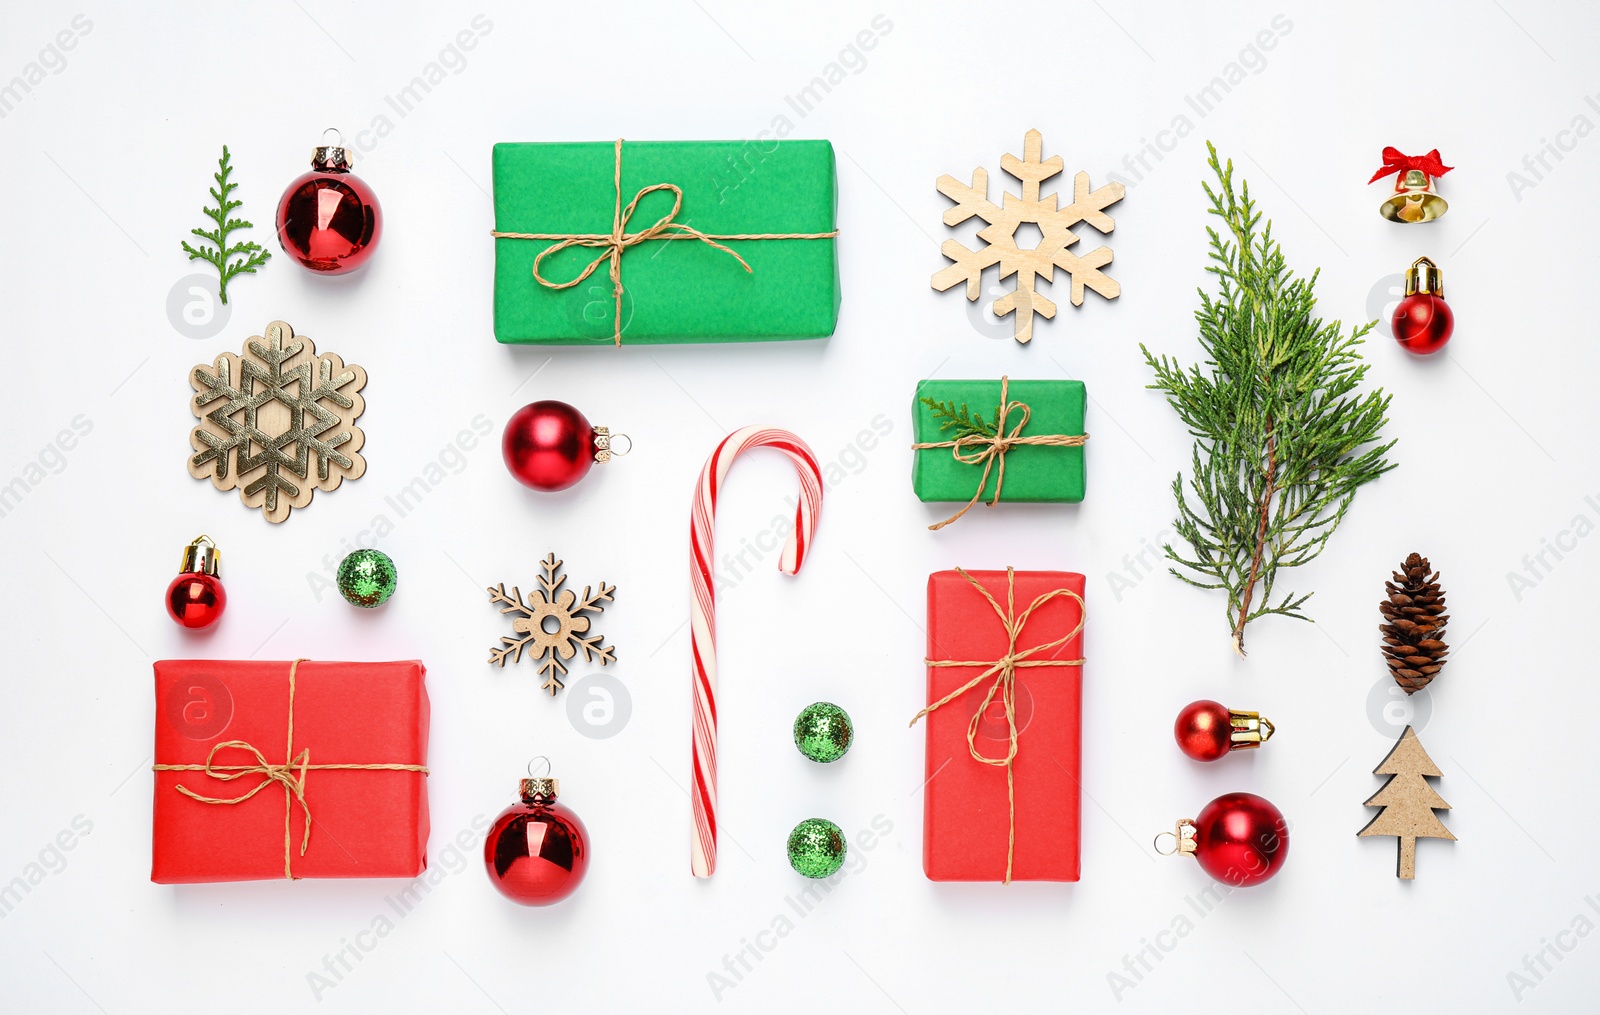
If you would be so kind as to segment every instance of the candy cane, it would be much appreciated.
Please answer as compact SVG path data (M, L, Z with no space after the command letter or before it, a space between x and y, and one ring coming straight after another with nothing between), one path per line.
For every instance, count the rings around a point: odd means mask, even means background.
M714 578L714 523L717 498L734 460L747 448L770 447L785 453L799 472L801 500L778 566L783 573L797 575L811 546L823 496L821 472L811 449L796 435L776 428L744 427L725 438L704 465L695 495L691 520L691 634L694 674L693 751L693 817L692 870L695 877L709 877L715 870L717 847L716 791L716 694L717 676Z

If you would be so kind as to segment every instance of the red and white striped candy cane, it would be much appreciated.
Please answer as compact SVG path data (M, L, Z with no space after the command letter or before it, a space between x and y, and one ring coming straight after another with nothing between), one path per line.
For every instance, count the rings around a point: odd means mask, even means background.
M717 850L716 786L717 758L715 599L714 586L714 524L717 499L733 461L747 448L771 447L786 454L799 472L801 494L794 527L789 534L779 564L782 573L797 574L811 546L823 496L822 476L813 452L798 436L780 429L751 426L736 431L723 440L703 467L694 499L691 520L691 634L694 674L693 747L693 817L692 870L695 877L708 877L715 871Z

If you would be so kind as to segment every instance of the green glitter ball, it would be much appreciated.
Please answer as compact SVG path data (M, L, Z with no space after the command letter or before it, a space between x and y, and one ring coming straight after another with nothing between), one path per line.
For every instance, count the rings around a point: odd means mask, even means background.
M346 556L338 567L337 584L341 594L350 604L363 608L375 608L386 602L395 592L397 584L397 571L391 558L376 549L359 549Z
M828 702L816 702L803 709L794 721L793 736L795 745L805 757L815 762L826 763L836 761L847 753L853 741L853 731L850 717L841 707Z
M787 843L788 859L795 871L808 878L819 879L828 877L840 869L846 854L846 840L839 826L826 819L812 818L800 822L789 835Z

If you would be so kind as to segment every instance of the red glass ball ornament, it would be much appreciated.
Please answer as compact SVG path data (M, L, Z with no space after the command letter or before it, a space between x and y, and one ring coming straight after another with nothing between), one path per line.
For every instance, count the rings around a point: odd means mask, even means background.
M522 905L543 906L560 902L572 894L585 877L589 861L588 831L575 813L557 801L558 781L550 778L530 778L521 781L521 800L502 812L491 827L485 843L484 858L490 880L502 895Z
M572 486L584 477L596 461L596 430L581 412L567 403L555 400L541 400L525 406L511 417L504 430L502 442L503 457L509 470L524 485L540 491L558 491Z
M1288 825L1281 812L1265 798L1251 793L1237 792L1221 795L1207 804L1194 821L1193 854L1203 869L1214 879L1234 887L1250 887L1268 880L1280 870L1287 856L1289 840Z
M1392 333L1401 346L1413 353L1423 355L1435 353L1448 342L1453 332L1453 312L1442 296L1430 293L1415 293L1404 298L1397 306L1391 322Z
M1453 312L1443 298L1442 271L1428 257L1419 257L1406 271L1405 296L1396 307L1391 322L1392 334L1401 346L1414 354L1425 355L1436 352L1448 342L1453 331Z
M1195 760L1208 762L1218 760L1230 752L1232 730L1229 709L1216 701L1200 700L1187 705L1179 714L1175 723L1174 732L1178 745L1185 755Z
M360 268L373 254L382 231L382 213L374 191L350 170L349 151L341 145L316 147L312 159L312 170L293 181L283 193L278 206L276 220L277 234L284 251L304 267L324 275L344 274Z
M1215 701L1200 700L1191 703L1181 711L1174 725L1174 736L1181 750L1192 759L1204 762L1215 761L1234 751L1258 748L1274 735L1275 725L1255 711L1231 709Z
M180 626L193 630L207 629L220 618L226 606L226 594L222 583L214 575L201 574L179 574L168 586L166 603L169 614Z
M221 618L227 599L224 587L218 575L221 554L209 536L201 535L191 542L184 550L179 573L168 586L165 603L168 612L174 621L186 629L197 630L208 628Z

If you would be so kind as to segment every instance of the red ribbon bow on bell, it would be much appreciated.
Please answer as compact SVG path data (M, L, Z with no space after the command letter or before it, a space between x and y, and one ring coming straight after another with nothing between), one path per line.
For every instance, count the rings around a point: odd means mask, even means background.
M1448 172L1453 168L1443 164L1439 151L1435 148L1423 156L1409 156L1390 146L1386 146L1382 151L1383 164L1369 180L1369 184L1389 175L1410 170L1418 170L1436 178Z

